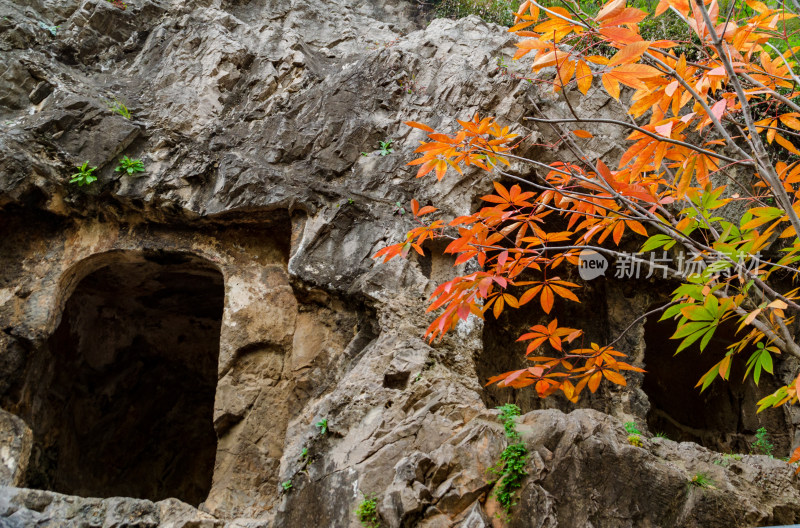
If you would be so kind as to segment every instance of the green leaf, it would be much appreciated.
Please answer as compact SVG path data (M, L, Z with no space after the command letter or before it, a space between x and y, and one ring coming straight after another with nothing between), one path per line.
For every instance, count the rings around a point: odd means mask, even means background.
M673 300L678 300L685 296L687 296L704 303L704 296L702 292L703 288L703 284L682 284L673 292L674 294Z
M666 309L659 320L660 321L666 320L671 318L680 313L681 309L685 307L694 305L694 303L683 303L679 304L673 305Z
M701 388L701 392L705 391L706 389L716 378L718 376L719 370L718 368L719 364L715 364L713 368L707 372L702 379L703 379L703 383Z
M701 330L695 333L684 339L676 350L675 355L676 355L699 339L699 338L705 334Z
M742 227L753 219L753 217L752 213L749 210L744 213L740 219L740 230L744 228Z
M695 306L693 309L683 312L688 320L695 321L706 322L710 321L714 319L714 315L704 306Z
M666 245L672 242L673 246L675 242L672 237L664 234L656 234L647 239L641 248L641 252L645 252L653 250Z
M758 349L750 357L747 362L747 368L745 374L745 379L752 369L753 374L753 378L757 386L758 386L762 369L772 374L773 372L773 363L772 354L764 347L763 343L758 343Z
M772 354L766 349L764 349L761 356L761 364L763 369L773 375L773 363Z
M703 351L714 334L717 327L716 325L712 325L703 337L700 343L700 348L701 352Z
M676 330L672 337L673 339L677 339L682 338L688 336L693 333L702 331L706 328L707 324L702 322L691 322L683 325Z
M719 237L719 242L725 243L728 239L735 228L734 224L722 220L721 225L723 227L723 231Z
M763 410L772 406L786 397L788 393L786 386L780 388L772 394L764 398L758 402L759 407L757 412L762 412Z

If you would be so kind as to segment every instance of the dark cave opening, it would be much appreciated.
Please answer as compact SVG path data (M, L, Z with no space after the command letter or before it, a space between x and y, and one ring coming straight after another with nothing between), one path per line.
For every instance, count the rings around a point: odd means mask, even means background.
M751 376L743 382L746 360L752 351L745 350L736 355L728 381L717 379L702 393L695 386L700 378L723 357L728 346L735 341L736 324L732 322L723 323L702 353L696 343L674 356L680 341L669 339L676 329L674 321L658 322L658 315L648 318L645 324L645 375L642 387L651 403L646 423L652 433L663 433L674 441L691 441L720 452L750 453L757 429L765 427L775 448L774 456L785 456L789 452L792 428L783 408L769 409L757 414L757 401L776 390L780 385L769 373L763 372L757 387Z
M34 430L34 451L27 475L28 486L74 495L98 497L123 496L156 500L173 497L196 506L205 500L210 489L217 445L213 419L224 290L222 274L203 259L183 254L158 254L122 253L110 263L84 276L66 302L61 321L40 358L36 376L28 379L21 415Z
M545 325L557 318L561 325L581 327L586 335L573 344L577 347L586 347L592 341L603 342L608 339L609 332L607 325L608 314L605 283L600 281L592 285L584 284L580 292L580 303L559 299L552 314L544 314L537 299L519 309L506 309L497 320L489 313L485 316L483 332L483 350L474 359L479 382L484 385L490 377L512 370L522 369L531 365L525 355L527 343L516 340L532 326L540 324ZM577 404L571 402L559 392L543 399L530 387L520 389L504 388L491 385L483 387L482 398L487 408L495 408L506 403L517 404L523 413L541 409L558 409L567 413L577 408L590 408L609 413L609 402L604 397L604 387L594 395L586 391ZM554 353L546 344L540 348L538 353L545 355ZM525 289L513 289L512 293L519 296ZM568 275L564 280L579 281ZM539 278L532 275L532 280Z

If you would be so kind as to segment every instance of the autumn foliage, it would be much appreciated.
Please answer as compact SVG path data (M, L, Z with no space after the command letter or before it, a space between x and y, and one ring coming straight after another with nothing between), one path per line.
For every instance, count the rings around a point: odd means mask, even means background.
M679 250L692 256L693 274L671 263L663 264L665 276L680 284L669 302L654 312L676 320L676 352L696 343L704 349L722 321L738 322L737 340L697 384L703 390L717 378L729 379L732 361L746 361L747 372L757 383L762 372L773 373L773 356L800 356L794 324L800 305L800 288L775 286L791 284L798 272L795 264L800 258L800 72L797 47L791 49L785 24L796 15L755 0L727 3L724 9L716 1L660 0L653 14L614 0L589 15L572 3L550 8L528 0L521 5L510 30L520 37L515 58L531 64L531 80L558 94L603 90L628 110L618 121L576 114L564 96L571 117L531 116L528 121L557 131L559 161L548 164L514 155L521 138L511 131L515 124L477 115L469 120L457 120L457 129L446 134L417 121L406 123L427 133L410 164L418 167L417 177L444 177L473 167L499 173L504 183L494 183L494 192L482 197L485 206L466 216L442 219L434 207L411 202L416 225L400 243L383 248L375 256L387 260L416 251L429 239L449 239L447 250L459 265L475 259L478 271L458 276L435 289L428 310L436 314L426 334L433 341L469 317L499 316L505 309L531 304L552 317L549 323L534 325L518 339L527 343L527 368L495 375L487 382L506 387L532 387L542 398L559 391L574 402L585 389L595 392L603 380L625 386L624 370L638 371L612 343L581 344L582 329L564 326L555 316L560 302L579 302L580 285L564 279L567 266L578 266L580 252L589 249L612 258L619 257L622 236L639 237L643 261L654 251L663 256ZM626 150L619 159L592 159L580 146L592 134L580 127L596 122L628 130ZM680 41L642 39L638 25L649 16L661 16L668 11L683 20L692 39ZM760 409L798 402L800 376L760 402ZM733 219L728 211L732 202L744 202L746 212ZM509 171L513 163L535 169L524 173Z

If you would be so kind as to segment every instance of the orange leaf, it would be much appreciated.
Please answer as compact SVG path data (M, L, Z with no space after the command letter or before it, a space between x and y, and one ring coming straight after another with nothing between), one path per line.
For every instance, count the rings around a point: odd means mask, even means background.
M535 297L542 288L543 286L539 285L527 290L519 299L519 304L523 305L525 304Z
M494 304L493 311L495 318L499 318L503 310L504 304L503 296L501 295L499 296L498 296L497 300Z
M649 42L645 41L641 41L639 42L631 43L621 49L611 58L608 64L609 67L613 67L624 64L634 62L640 59L649 46Z
M638 23L645 19L648 15L647 13L639 9L630 7L624 9L610 18L603 21L603 27L612 26L618 26Z
M578 88L585 96L591 87L593 78L591 68L583 61L578 61L576 67L576 71L575 75Z
M792 113L788 114L784 114L780 116L780 121L785 125L796 130L800 130L800 120L796 117L797 113Z
M446 173L448 166L447 162L444 160L437 160L435 167L437 180L441 181Z
M609 74L604 74L601 78L604 87L609 95L615 99L619 100L620 94L620 89L618 81L613 77Z
M434 129L422 123L411 121L406 121L405 123L406 125L411 127L416 128L423 130L427 132L434 132Z
M800 375L798 375L794 385L795 385L795 389L797 394L800 394Z
M800 446L793 451L793 452L791 457L788 462L790 463L794 463L800 461ZM795 474L796 473L800 472L800 467L799 467L795 470Z
M731 361L732 356L727 356L719 362L718 372L720 376L723 380L728 380Z
M595 393L598 388L603 376L602 372L596 372L589 377L588 386L591 392Z
M545 312L549 314L552 309L554 302L554 295L552 290L549 286L545 286L542 290L540 298L540 303L542 308Z
M595 137L590 132L583 130L578 129L580 130L573 130L572 133L576 136L582 138L590 138Z
M775 134L775 141L782 146L794 154L800 156L800 152L794 145L779 134ZM769 130L772 132L773 130Z
M601 10L600 10L595 18L596 21L600 22L604 20L608 19L614 16L623 11L626 5L626 0L613 0L605 4Z
M603 370L603 375L610 381L618 385L625 386L627 385L625 378L617 372L610 370Z

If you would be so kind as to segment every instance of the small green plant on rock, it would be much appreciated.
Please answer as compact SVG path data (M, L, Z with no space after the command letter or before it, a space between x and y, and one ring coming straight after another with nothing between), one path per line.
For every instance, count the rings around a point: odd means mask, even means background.
M722 466L727 468L731 463L731 461L739 461L743 458L741 454L725 453L722 456L722 460L717 460L713 461L714 464Z
M765 427L760 427L756 433L756 441L751 444L752 448L757 454L761 454L771 456L775 446L770 441L769 434Z
M504 70L507 71L510 67L510 66L507 61L505 56L500 55L496 57L496 61L498 69Z
M71 175L70 183L75 183L79 186L89 185L98 179L93 173L97 170L97 167L89 167L89 161L85 161L81 166L76 166L77 172Z
M359 505L355 512L362 526L369 528L379 528L380 522L377 510L377 501L375 496L366 496Z
M667 435L663 432L658 432L655 434L655 438L668 439Z
M635 422L630 421L624 423L624 427L629 436L627 438L628 444L638 447L643 447L643 443L641 437L641 432L636 426Z
M327 419L323 419L315 423L315 426L319 429L319 433L323 436L327 434L328 430L328 421Z
M527 463L528 451L523 442L519 442L520 436L516 429L515 419L520 413L520 408L513 404L506 404L499 407L500 413L499 419L503 424L506 437L511 442L501 454L500 461L488 470L500 477L499 485L496 489L494 495L508 516L512 508L516 505L515 498L516 491L522 486L522 481L527 474L525 467Z
M127 119L131 119L131 113L128 108L124 103L119 100L115 98L113 101L107 103L109 108L112 112L121 116Z
M642 435L641 431L637 429L635 422L631 421L630 422L626 422L624 423L624 427L627 433L631 435Z
M379 153L381 156L385 156L389 154L393 153L393 149L391 148L393 141L391 140L386 140L388 141L383 141L379 142L379 146L380 150Z
M281 486L284 492L288 492L292 489L293 485L291 479L287 481L283 482L282 481Z
M707 474L701 472L696 474L690 479L689 484L695 487L711 489L715 489L714 482Z
M629 435L627 438L628 443L633 446L638 447L643 447L643 443L641 437L638 435Z
M126 172L128 175L140 172L145 172L144 164L141 160L137 159L132 159L127 156L123 156L115 170L117 172Z

